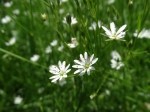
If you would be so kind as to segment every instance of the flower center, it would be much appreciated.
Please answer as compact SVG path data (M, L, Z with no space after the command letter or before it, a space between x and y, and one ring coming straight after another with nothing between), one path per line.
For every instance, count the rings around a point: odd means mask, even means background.
M85 63L85 67L84 65L85 69L88 69L90 67L90 63Z
M62 77L65 73L66 72L62 70L59 72Z

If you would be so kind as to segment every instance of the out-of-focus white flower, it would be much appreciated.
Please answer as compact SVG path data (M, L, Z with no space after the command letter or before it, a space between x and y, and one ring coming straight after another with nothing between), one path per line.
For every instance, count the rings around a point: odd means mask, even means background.
M110 95L110 93L111 95L110 90L106 89L105 92L106 95Z
M21 96L16 96L14 99L14 104L18 105L22 103L23 99Z
M35 54L29 59L33 62L37 62L39 60L40 56L37 54Z
M8 42L5 42L6 47L7 46L11 46L15 44L16 42L16 37L12 37Z
M71 38L71 43L69 43L67 44L69 48L74 48L78 46L78 42L76 38Z
M150 111L150 102L146 102L145 105L148 111L149 109Z
M58 47L58 51L63 51L64 47L63 45L62 45Z
M97 26L99 29L101 26L101 21L96 22L98 23L94 22L93 22L89 28L89 30L96 30Z
M45 50L45 53L48 54L52 52L52 50L51 46L47 46Z
M5 94L4 90L0 89L0 95L4 95Z
M59 81L59 85L62 86L63 86L67 83L65 79L61 79L63 80Z
M122 67L124 66L124 62L123 64L120 54L116 51L112 51L111 56L112 56L111 63L111 68L118 70Z
M69 18L69 16L65 17L64 16L63 23L68 24L69 24L73 25L78 23L77 19L75 17L71 16L70 15L70 19L71 20L67 21L67 18Z
M62 14L66 11L63 9L59 9L59 13Z
M14 11L13 9L13 14L18 15L20 14L20 10L19 9L15 9Z
M6 24L10 22L11 20L10 16L6 16L2 18L1 21L2 24Z
M119 31L116 31L116 27L113 21L112 23L111 21L110 26L110 30L103 26L102 27L105 32L105 33L110 39L111 40L115 39L118 40L122 40L122 38L124 38L126 32L124 31L123 31L126 27L128 25L124 25L117 30Z
M60 2L60 4L67 2L69 0L59 0Z
M54 40L49 44L54 47L55 46L58 44L58 40Z
M149 38L150 40L150 29L143 29L138 35L137 31L134 33L134 36L137 37L138 36L138 38Z
M4 6L8 8L12 6L13 2L12 1L10 2L6 2L5 1Z
M87 52L85 52L83 57L82 53L81 55L80 53L80 60L74 60L75 63L76 64L71 67L78 69L73 73L75 74L80 73L78 74L83 75L87 72L88 75L90 75L90 71L92 70L96 70L95 69L92 65L96 63L98 60L98 58L94 58L94 54L92 54L89 58Z
M59 61L58 63L58 67L57 65L53 65L49 67L49 72L55 75L53 75L53 76L49 78L49 79L53 80L50 82L56 83L57 81L61 81L65 79L66 77L67 79L67 73L68 73L72 70L68 68L70 67L70 65L69 63L66 67L66 63L64 60L63 62Z
M42 87L38 89L38 93L40 94L43 93L43 92L45 88L43 87Z
M113 4L115 1L116 0L107 0L107 4Z
M45 13L41 14L42 21L43 19L44 21L47 20L48 17L46 13Z

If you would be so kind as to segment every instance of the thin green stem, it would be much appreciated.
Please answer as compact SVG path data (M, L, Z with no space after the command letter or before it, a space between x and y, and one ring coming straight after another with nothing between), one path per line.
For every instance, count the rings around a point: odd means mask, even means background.
M14 57L25 62L27 62L36 66L38 66L44 69L47 69L47 67L46 67L34 62L32 62L29 60L21 56L15 54L11 52L4 49L0 48L0 52L2 52L9 55Z

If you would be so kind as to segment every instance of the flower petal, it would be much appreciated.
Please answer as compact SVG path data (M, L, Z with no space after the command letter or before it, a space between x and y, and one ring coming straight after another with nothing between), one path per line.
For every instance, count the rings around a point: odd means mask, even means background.
M91 65L95 64L98 60L98 58L95 58L91 63Z
M116 28L114 22L113 22L111 23L110 24L110 28L113 36L116 32Z
M102 26L102 27L105 32L107 36L111 36L112 35L111 31L106 28L107 27Z
M127 25L122 25L124 26L120 27L116 34L117 35L125 29Z

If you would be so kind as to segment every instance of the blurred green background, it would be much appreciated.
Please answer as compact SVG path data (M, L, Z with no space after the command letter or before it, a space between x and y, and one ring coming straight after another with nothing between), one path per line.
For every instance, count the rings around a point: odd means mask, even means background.
M150 0L0 0L0 79L0 112L79 112L150 112L150 12ZM68 77L65 85L53 84L49 78L53 75L50 74L48 69L50 65L57 64L59 60L63 61L64 60L68 63L73 64L73 60L79 58L79 54L83 54L86 50L89 54L93 54L100 59L98 61L94 66L96 70L92 72L90 76L86 74L82 77L77 77L79 76L72 77L73 72L69 73L70 77ZM102 28L97 26L96 30L90 30L89 28L93 22L99 22L104 26L109 27L110 22L115 22L117 28L127 23L125 42L119 41L105 41L108 37L104 37L104 32ZM112 69L110 65L111 53L112 50L117 50L121 56L125 66L119 70ZM78 40L79 45L75 49L70 49L67 45L73 36ZM77 23L71 26L71 17L76 17ZM145 37L140 33L142 30L147 31ZM90 98L91 94L96 96L94 98ZM134 36L135 32L137 32L137 36ZM65 17L66 23L63 22Z

